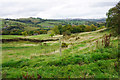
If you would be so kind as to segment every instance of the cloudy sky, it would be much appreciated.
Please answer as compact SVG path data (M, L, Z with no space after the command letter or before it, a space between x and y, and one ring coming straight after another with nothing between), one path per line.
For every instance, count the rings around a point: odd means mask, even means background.
M0 0L0 18L21 18L34 17L38 17L46 19L55 19L72 18L101 18L106 17L106 13L109 9L113 7L117 4L119 0Z

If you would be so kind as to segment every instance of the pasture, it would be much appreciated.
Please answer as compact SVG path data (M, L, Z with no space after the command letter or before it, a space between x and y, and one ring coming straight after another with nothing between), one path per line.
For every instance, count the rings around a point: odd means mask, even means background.
M72 34L72 35L61 39L61 43L65 43L69 46L61 49L63 50L61 51L62 55L60 57L59 51L60 45L59 40L57 41L52 41L40 43L38 43L27 41L7 42L3 43L2 46L2 77L5 78L21 78L19 79L28 78L76 78L118 78L118 74L119 70L118 65L118 39L115 37L111 37L110 44L110 46L106 47L103 46L101 41L103 37L103 35L108 34L109 34L109 31L105 29L104 28L102 32L101 30L97 31L88 32L80 33ZM34 39L47 39L52 38L47 34L43 35L27 36L24 38ZM3 35L2 38L5 39L22 37L23 39L24 37L25 36L9 35ZM96 44L97 39L98 40L98 44ZM98 45L98 47L95 46Z

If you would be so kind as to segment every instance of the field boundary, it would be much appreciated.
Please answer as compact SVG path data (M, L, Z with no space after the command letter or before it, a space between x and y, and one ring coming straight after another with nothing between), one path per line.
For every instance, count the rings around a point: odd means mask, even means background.
M37 42L41 42L52 41L56 41L60 39L52 39L40 40L34 39L22 38L15 38L13 39L0 39L0 40L2 43L9 42L20 41L24 41Z

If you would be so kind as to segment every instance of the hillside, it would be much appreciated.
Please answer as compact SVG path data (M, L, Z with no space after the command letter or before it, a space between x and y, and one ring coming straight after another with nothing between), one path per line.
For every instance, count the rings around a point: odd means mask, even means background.
M104 19L47 19L35 18L29 17L31 18L27 18L11 19L2 19L2 34L5 35L22 35L22 31L24 34L24 32L28 32L26 33L30 35L37 34L46 34L47 32L48 31L52 29L53 27L61 25L63 26L68 25L75 26L86 25L90 25L94 24L95 26L100 27L105 26L105 22Z
M73 34L70 36L64 38L64 36L61 40L62 43L65 43L69 46L67 47L63 47L61 53L61 57L59 51L60 45L59 41L51 41L40 43L32 42L28 41L6 42L2 44L2 72L3 78L18 78L22 79L31 78L118 78L118 72L119 72L117 59L118 51L118 39L115 37L111 37L110 44L110 46L105 48L101 41L103 39L103 35L107 34L108 35L109 34L109 30L105 29L101 29L101 30L90 32L88 32ZM43 36L37 35L35 36L28 36L25 38L34 39L39 39L41 38L48 39L52 37L45 37L47 35L41 35ZM55 36L53 36L53 38L58 38L62 36L57 35ZM12 38L13 38L13 36L9 37L9 35L4 37L4 34L3 37L7 39L7 37ZM98 44L96 43L97 39L99 43ZM21 37L23 36L18 36ZM96 46L99 45L98 47Z
M45 80L45 79L52 80L62 79L69 80L73 79L84 80L120 80L120 55L120 46L119 41L120 41L119 37L120 33L119 26L120 28L120 1L114 1L92 0L91 1L85 0L84 1L80 0L74 1L76 0L68 0L70 1L62 0L59 1L55 0L39 0L21 1L23 0L17 1L8 1L0 1L1 6L0 31L1 52L0 55L0 79L5 80ZM106 16L106 18L101 18Z
M15 21L25 23L30 25L31 24L32 25L33 23L34 27L52 27L56 25L63 25L67 24L80 25L84 25L82 24L88 25L95 24L96 25L100 25L98 24L103 22L103 23L107 20L105 18L99 19L49 19L35 18L29 17L31 18L27 18L13 19L5 19L5 21Z

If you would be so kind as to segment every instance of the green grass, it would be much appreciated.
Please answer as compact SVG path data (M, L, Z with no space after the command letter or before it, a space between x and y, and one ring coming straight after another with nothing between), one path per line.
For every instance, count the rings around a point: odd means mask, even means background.
M25 31L33 31L41 28L37 27L24 27Z
M16 60L20 58L19 57L31 58L33 56L39 55L38 56L41 54L45 54L55 51L53 50L57 50L59 47L59 43L53 43L55 44L47 43L47 46L45 46L45 45L40 43L36 43L26 42L27 41L23 42L22 41L20 42L16 42L6 43L2 44L2 49L3 57L2 55L3 59L3 63L5 60L5 62L10 60L11 58L8 57L14 57L12 59Z
M23 37L25 36L19 35L2 35L2 39L10 39Z
M114 64L115 63L118 61L116 59L113 59L109 60L103 60L97 61L93 63L91 63L87 65L86 64L81 66L77 64L75 65L59 66L53 66L55 65L49 66L44 66L46 65L42 66L43 65L36 67L32 67L28 66L31 64L27 62L23 62L25 63L21 65L22 62L10 63L11 64L15 67L12 67L13 66L9 67L6 67L3 69L5 74L6 72L8 76L6 77L10 78L11 76L13 77L17 77L15 76L21 77L23 73L25 74L29 73L27 74L33 75L34 73L34 76L38 76L36 75L39 74L43 77L45 78L52 77L57 78L59 77L64 78L68 78L70 76L72 78L78 78L86 76L84 77L89 78L118 78L118 74L115 69ZM26 60L22 59L25 61L29 61L30 60ZM14 66L18 66L20 67L16 67ZM17 68L17 72L16 70ZM19 65L16 65L17 64ZM12 74L13 73L15 74Z
M86 21L71 21L67 20L69 21L46 21L39 24L39 25L44 26L49 26L54 27L56 25L60 25L68 23L72 24L76 24L77 22L77 25L81 25L86 23Z
M54 27L55 26L55 22L46 21L39 24L39 25L47 27L45 26L48 26ZM51 23L52 23L52 24L51 25Z
M101 52L103 50L97 50L96 53L89 53L80 55L68 56L64 56L60 57L56 55L57 56L49 56L35 57L32 59L26 59L24 58L16 61L14 60L9 60L9 61L2 64L3 66L3 71L4 75L6 73L9 75L7 76L8 78L13 77L17 77L15 76L21 77L23 73L26 74L34 74L35 77L38 74L45 78L52 77L56 77L56 78L60 77L64 77L65 78L69 76L72 78L77 78L86 76L86 78L118 78L118 73L115 68L114 64L117 63L117 56L114 55L117 55L112 53L114 52L109 53L107 50L112 48L107 48L102 52L106 52L105 54ZM16 74L11 74L14 72ZM80 62L80 66L79 64ZM16 70L17 68L17 72Z
M37 78L37 74L41 75L42 78L81 78L106 78L118 78L118 74L119 70L118 65L117 59L118 61L118 44L117 46L118 40L114 40L112 41L113 45L106 48L100 46L100 47L94 50L91 49L96 46L94 42L93 46L94 45L93 47L86 47L90 42L89 40L93 38L93 37L89 39L85 41L76 43L71 47L66 49L62 49L62 56L60 56L59 52L56 52L56 54L46 55L40 55L43 54L48 54L55 51L54 50L59 50L59 42L55 43L47 43L47 46L44 45L39 43L27 42L28 41L22 42L17 42L3 43L2 46L2 71L3 78L23 78L23 73L24 75L28 74L32 76L33 74L35 78ZM89 36L95 36L102 35L106 32L102 33L93 33L85 35L84 36L84 37ZM33 38L47 38L47 35L39 35L35 36L31 36L31 40ZM86 48L79 50L79 48L83 48L84 47Z
M2 27L2 19L0 17L0 30Z
M66 23L62 21L46 21L39 24L39 25L47 27L48 26L53 27L57 25L61 25Z
M39 40L50 38L49 34L43 34L39 35L27 36L27 38L32 39L41 39Z
M28 36L24 37L23 35L2 35L2 39L11 39L18 38L22 38L25 37L23 38L36 39L41 39L39 40L50 38L49 34L40 34L42 35L38 35Z

